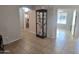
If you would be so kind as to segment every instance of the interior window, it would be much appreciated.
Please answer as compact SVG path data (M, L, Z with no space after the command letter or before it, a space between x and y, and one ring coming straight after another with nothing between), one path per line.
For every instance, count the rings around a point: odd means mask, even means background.
M62 11L58 10L57 15L57 24L66 24L67 17L67 13L62 10L60 10Z

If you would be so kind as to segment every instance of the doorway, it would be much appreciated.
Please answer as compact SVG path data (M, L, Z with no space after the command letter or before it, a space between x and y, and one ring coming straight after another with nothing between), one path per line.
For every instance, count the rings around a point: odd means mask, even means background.
M57 9L57 28L56 35L57 33L56 38L59 40L60 39L64 40L68 38L71 38L69 39L73 38L75 29L75 25L76 15L76 8L75 10L73 9L74 10L68 9Z
M21 7L19 10L20 15L20 19L21 31L23 31L29 28L29 14L30 8L26 7Z

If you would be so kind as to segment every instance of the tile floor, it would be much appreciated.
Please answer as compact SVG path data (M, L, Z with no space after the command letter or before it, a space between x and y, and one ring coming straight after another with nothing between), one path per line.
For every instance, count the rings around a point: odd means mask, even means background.
M36 37L35 34L33 34L29 32L25 31L22 33L23 37L24 38L17 41L7 45L5 45L5 50L9 50L11 52L9 53L18 54L70 54L74 53L72 54L79 53L79 40L77 39L73 39L69 32L61 30L57 30L57 34L56 39L51 39L47 38L43 39Z

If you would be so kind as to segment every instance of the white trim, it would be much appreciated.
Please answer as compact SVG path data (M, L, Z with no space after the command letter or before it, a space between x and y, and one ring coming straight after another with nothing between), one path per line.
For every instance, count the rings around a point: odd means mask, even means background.
M20 37L15 40L16 39L9 41L8 41L5 43L3 43L4 45L12 43L23 38Z
M36 34L36 33L32 31L28 31L31 33Z
M76 10L76 8L73 13L73 17L72 24L71 33L74 37L75 26L76 20L76 12L77 14Z

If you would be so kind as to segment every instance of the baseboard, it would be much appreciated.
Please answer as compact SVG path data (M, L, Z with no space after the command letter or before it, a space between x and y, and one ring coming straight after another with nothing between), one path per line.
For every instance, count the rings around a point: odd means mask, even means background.
M36 34L36 33L32 31L28 31L31 33Z
M48 36L47 37L47 38L52 39L56 39L56 37ZM32 31L27 31L29 32L36 35L36 33Z
M21 39L23 38L18 38L15 40L9 41L6 43L3 44L6 45L12 43Z

